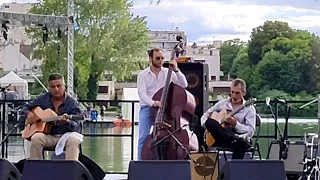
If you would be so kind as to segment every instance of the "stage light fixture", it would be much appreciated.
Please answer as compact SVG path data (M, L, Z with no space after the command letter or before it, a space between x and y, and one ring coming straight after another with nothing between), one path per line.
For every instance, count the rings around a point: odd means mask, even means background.
M1 25L1 31L6 42L7 40L8 42L8 32L9 26L8 28L9 21L3 21Z
M45 26L42 28L43 38L43 43L45 44L48 40L48 30L47 26Z

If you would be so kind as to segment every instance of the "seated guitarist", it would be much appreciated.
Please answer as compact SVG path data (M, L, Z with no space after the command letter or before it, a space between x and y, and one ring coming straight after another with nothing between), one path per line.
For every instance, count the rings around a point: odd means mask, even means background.
M80 114L79 103L65 92L65 85L64 78L61 74L55 73L48 76L48 80L49 88L49 92L39 96L31 102L24 105L19 121L23 127L24 126L28 112L35 107L39 107L44 110L49 108L56 112L58 116L59 115L73 115ZM43 159L42 152L44 147L49 148L54 148L63 134L67 132L81 132L81 126L79 121L69 120L63 117L62 120L54 122L54 124L51 129L49 135L46 135L42 133L38 133L34 134L31 138L30 159ZM65 146L66 151L65 156L66 160L78 160L79 152L79 147L80 141L76 138L72 136L69 136ZM21 128L24 129L24 127Z
M222 109L231 110L231 111L236 108L245 103L244 97L246 93L246 84L244 80L240 79L235 79L232 83L230 89L230 93L231 97L227 99L221 100L212 107L208 109L206 113L201 117L201 125L209 131L212 136L215 140L214 146L224 147L229 148L234 148L233 152L232 159L243 159L245 154L246 149L249 148L249 144L245 138L238 138L241 137L246 137L243 135L247 135L251 138L254 134L255 130L256 114L256 109L252 106L246 107L234 115L234 117L228 117L226 120L228 127L222 128L218 121L209 118L212 113L221 111ZM236 134L244 134L239 136Z

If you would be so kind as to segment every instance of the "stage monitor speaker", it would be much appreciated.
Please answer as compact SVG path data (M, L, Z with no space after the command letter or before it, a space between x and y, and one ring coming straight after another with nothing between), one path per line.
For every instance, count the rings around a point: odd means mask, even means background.
M100 166L96 164L93 160L81 153L79 153L79 161L86 167L93 177L95 179L101 180L102 179L105 177L105 173L101 168ZM55 155L55 153L52 153L51 157L52 161L54 158L54 160L58 159L63 160L65 159L65 154L63 151L63 153L59 155Z
M209 104L208 96L209 90L208 91L209 85L209 71L208 64L201 62L190 62L188 63L178 63L178 67L183 74L185 75L188 82L188 87L185 89L195 96L197 106L196 107L195 115L197 115L199 119L208 108ZM169 64L170 63L166 62L165 62L163 66L168 68Z
M0 159L0 180L20 180L21 178L21 174L17 168L10 162L6 159Z
M186 160L146 160L144 161L130 161L129 165L128 176L128 180L167 180L171 179L178 180L191 180L191 162Z
M304 160L303 159L305 148L304 141L292 141L288 143L288 147L287 158L285 159L283 159L285 166L285 170L287 173L288 174L302 174L303 172L303 165L299 163ZM279 160L279 142L275 141L272 141L269 147L267 159L274 160Z
M284 166L284 162L279 160L232 160L226 162L219 175L219 180L237 180L241 179L246 180L286 180L286 176Z
M78 161L64 160L27 160L24 165L24 168L22 176L22 180L58 180L56 179L63 180L94 180L94 179L88 170L83 164Z
M219 166L217 152L191 152L190 154L192 159L197 163L199 164L195 164L192 160L191 163L191 172L192 180L199 180L212 179L216 180L218 177L219 172L218 170Z

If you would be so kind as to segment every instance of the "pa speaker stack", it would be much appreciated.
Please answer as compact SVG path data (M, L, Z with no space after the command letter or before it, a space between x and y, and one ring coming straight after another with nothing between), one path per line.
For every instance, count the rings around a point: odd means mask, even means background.
M5 159L0 159L0 179L3 180L20 180L21 178L21 174L14 164Z
M200 62L190 62L186 63L178 63L178 67L183 74L185 75L188 82L188 87L185 89L195 96L197 105L196 108L195 114L200 118L203 114L208 108L209 103L208 98L209 77L209 71L208 64L207 64ZM170 63L166 62L165 62L163 66L168 68L169 64Z
M184 63L178 63L178 67L180 70L186 77L188 83L188 87L185 89L188 91L193 95L195 96L196 102L196 108L195 115L197 118L197 126L192 130L196 133L199 142L203 142L204 129L200 126L200 119L204 112L208 109L209 103L209 96L208 98L209 92L209 69L208 64L201 62L188 62ZM169 63L165 62L163 66L165 67L169 67Z
M284 166L284 162L280 160L232 160L226 162L221 171L219 174L219 176L218 180L237 180L241 179L246 180L286 180L285 170Z

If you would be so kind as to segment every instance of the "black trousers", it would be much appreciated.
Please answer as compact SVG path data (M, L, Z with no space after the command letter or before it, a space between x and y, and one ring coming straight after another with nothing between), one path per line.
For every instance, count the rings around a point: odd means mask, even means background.
M244 142L246 141L235 137L235 132L234 132L230 129L221 127L221 126L218 121L207 118L209 119L205 122L205 126L215 140L215 142L214 146L216 146L228 148L233 148L233 149L232 159L243 159L247 148L249 148L248 142Z

